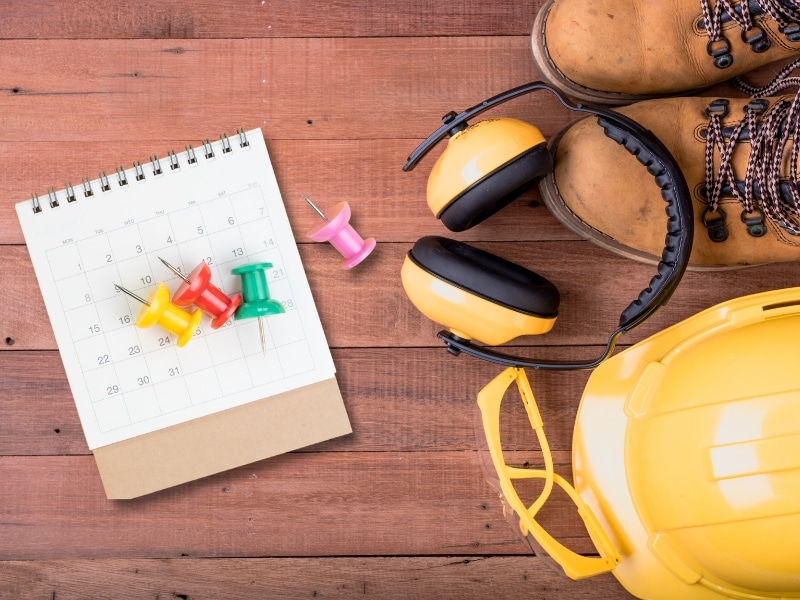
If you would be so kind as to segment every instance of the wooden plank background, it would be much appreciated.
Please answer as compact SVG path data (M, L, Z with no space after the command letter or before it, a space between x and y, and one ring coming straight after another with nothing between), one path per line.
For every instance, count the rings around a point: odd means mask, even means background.
M0 294L0 597L17 598L440 598L630 598L611 575L576 583L532 555L507 523L482 470L475 435L475 394L499 369L465 357L453 358L435 343L436 325L419 316L403 295L398 275L404 254L417 237L444 231L424 206L424 185L432 157L411 174L400 170L409 152L439 124L439 116L538 77L530 56L529 33L541 0L494 2L255 0L104 2L89 0L33 3L13 0L0 4L0 258L4 274ZM333 354L354 434L133 501L107 501L85 442L13 207L14 203L85 177L239 128L262 127ZM596 355L620 312L650 278L651 268L622 260L585 243L557 224L532 190L492 219L459 237L546 274L563 291L562 313L553 333L522 342L516 351L568 360ZM743 294L796 284L797 264L710 274L688 273L669 306L624 341L628 344L713 304ZM380 240L373 257L353 272L342 273L334 249L306 242L303 233L316 219L299 196L304 191L324 207L349 200L357 229ZM532 378L560 473L569 475L572 425L586 373L535 373ZM535 122L549 137L572 117L549 97L537 94L504 106L502 113ZM594 552L578 518L564 498L554 497L541 521L578 552ZM516 442L508 449L518 461L538 459L523 415L511 415L508 426Z

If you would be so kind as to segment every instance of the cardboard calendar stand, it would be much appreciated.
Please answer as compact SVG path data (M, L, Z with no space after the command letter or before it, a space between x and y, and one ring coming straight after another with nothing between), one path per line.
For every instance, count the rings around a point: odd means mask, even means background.
M324 381L110 445L95 449L94 454L108 499L130 499L258 461L325 440L351 433L351 428L336 380L332 378Z

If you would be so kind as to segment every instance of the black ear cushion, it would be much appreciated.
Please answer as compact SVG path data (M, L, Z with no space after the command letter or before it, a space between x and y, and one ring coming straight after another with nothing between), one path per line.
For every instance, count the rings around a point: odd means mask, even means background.
M411 260L421 268L436 277L484 299L532 316L551 318L557 316L560 296L556 287L545 278L519 265L464 243L438 236L428 236L419 239L409 253Z
M466 230L483 221L507 205L522 192L525 186L552 170L552 158L545 143L541 143L496 169L476 182L449 203L439 216L443 224L451 231L458 232Z

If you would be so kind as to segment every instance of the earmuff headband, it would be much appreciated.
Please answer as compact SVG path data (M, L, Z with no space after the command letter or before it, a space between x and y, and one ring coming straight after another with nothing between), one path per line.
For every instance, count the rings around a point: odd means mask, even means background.
M439 332L438 337L444 341L451 353L457 354L461 352L502 365L540 369L589 369L595 367L612 353L619 336L641 323L667 302L675 290L688 264L693 238L693 219L691 197L685 180L679 166L669 151L655 135L624 115L604 108L572 103L557 90L542 82L532 82L504 92L458 114L451 112L443 118L444 123L411 153L403 169L408 172L441 140L465 128L467 121L492 107L522 95L541 89L551 92L568 109L596 115L607 136L621 145L643 165L654 178L666 203L667 229L665 244L657 270L648 285L620 315L619 326L610 336L603 354L593 361L558 363L551 361L536 361L503 353L487 348L477 346L447 331Z
M454 112L447 113L442 119L444 124L436 130L409 155L407 162L403 167L403 171L411 171L424 156L437 144L447 136L451 136L466 127L468 120L473 118L491 108L522 95L541 89L547 90L554 94L565 107L581 111L580 105L573 105L557 90L542 82L532 82L504 92L486 100L475 106L467 109L458 114Z
M437 334L438 338L444 341L450 353L457 356L462 352L468 355L495 363L502 366L518 368L530 368L538 370L571 370L594 369L613 353L617 340L626 330L618 327L611 335L602 354L595 359L588 361L582 361L560 362L548 360L534 360L499 352L488 347L476 346L469 341L461 338L448 331L442 331Z

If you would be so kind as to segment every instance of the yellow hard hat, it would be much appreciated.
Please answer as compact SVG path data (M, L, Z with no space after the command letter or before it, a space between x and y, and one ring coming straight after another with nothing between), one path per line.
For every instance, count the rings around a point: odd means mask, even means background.
M720 304L648 338L602 363L590 376L579 408L573 438L574 489L555 474L529 383L521 370L508 369L481 391L479 398L490 454L506 501L517 515L522 533L531 537L572 577L583 577L610 570L630 593L645 600L695 600L800 598L800 372L798 368L800 329L800 287L748 296ZM501 398L511 381L516 381L545 456L545 469L516 469L504 463L497 424ZM543 531L534 518L555 483L566 489L577 505L600 557L584 557L567 550ZM515 491L513 480L535 477L545 480L544 492L534 504L526 507Z

